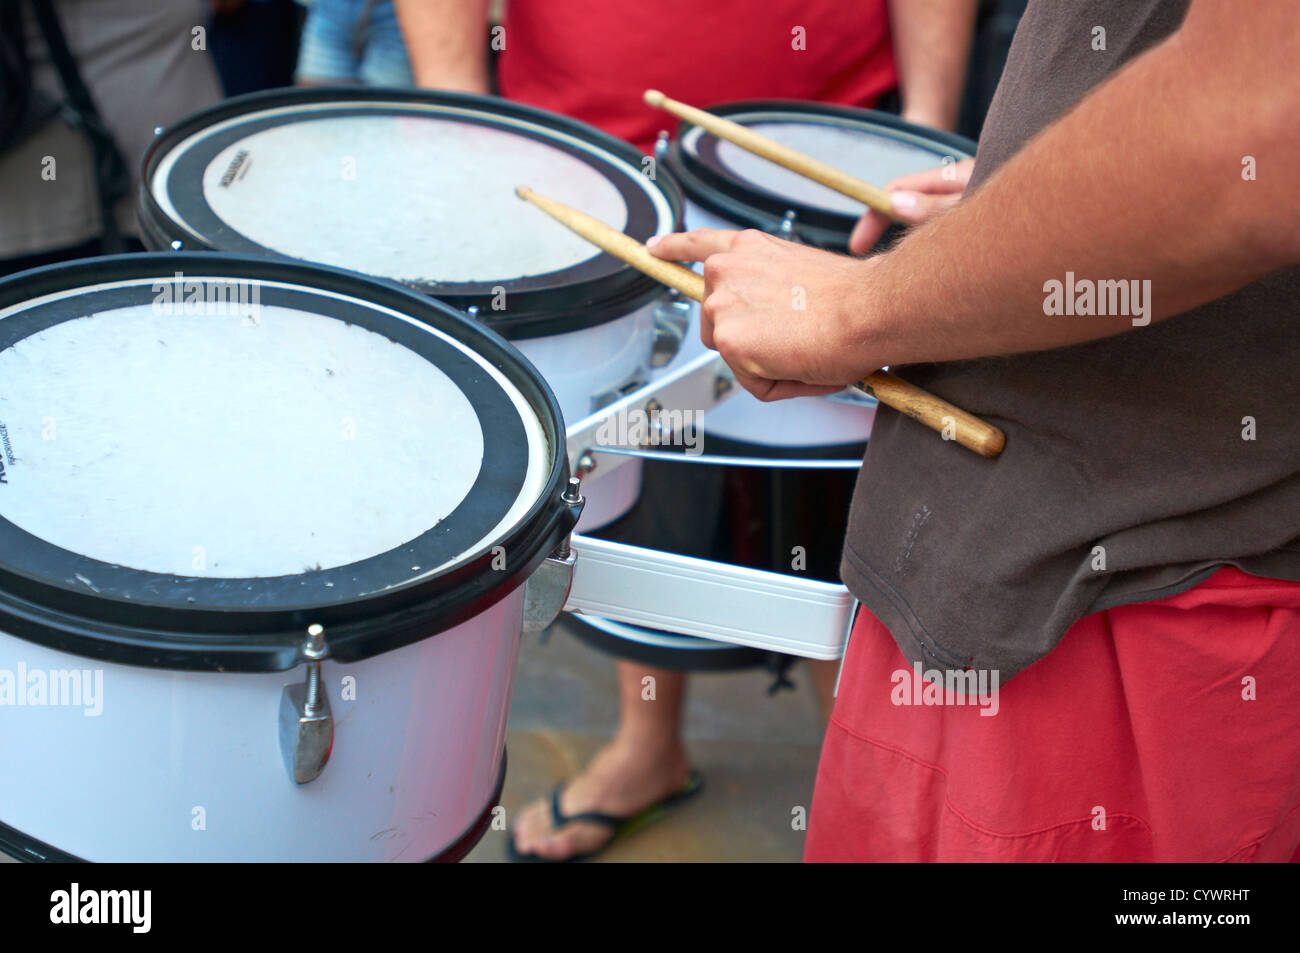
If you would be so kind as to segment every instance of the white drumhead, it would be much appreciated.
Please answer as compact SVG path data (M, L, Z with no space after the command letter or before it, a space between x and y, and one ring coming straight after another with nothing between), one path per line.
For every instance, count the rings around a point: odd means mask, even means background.
M384 313L439 338L498 384L517 413L526 440L527 472L460 554L475 553L519 520L544 490L549 457L543 426L518 389L488 361L448 335L376 305L338 294L268 282L255 287L260 304L186 313L182 305L159 303L156 293L180 286L145 279L105 284L42 298L0 312L0 324L40 305L76 309L87 293L122 291L135 302L80 311L0 350L0 423L4 429L6 484L0 487L0 516L41 540L102 562L148 572L219 578L286 576L346 566L395 549L425 533L458 509L494 461L485 457L485 427L462 382L405 345L329 312L346 306ZM303 294L316 310L268 302L274 289ZM455 556L438 566L410 565L393 585L437 571L458 560Z
M409 283L506 283L574 268L601 255L593 246L518 199L514 188L523 184L621 230L628 226L628 201L621 189L649 199L657 215L656 235L672 230L672 212L663 194L633 166L589 142L504 115L486 125L469 110L401 103L365 103L340 102L270 109L226 120L191 135L161 159L149 188L165 215L209 241L215 225L206 216L215 215L222 227L259 246L290 257L340 266ZM182 209L172 177L196 172L177 168L186 156L204 156L200 182L181 184L202 191L207 209Z
M811 120L799 121L745 121L746 127L874 184L883 186L895 177L939 166L947 153L903 133L896 137L875 133L859 127L831 124ZM717 161L733 176L750 185L787 198L792 202L842 214L860 215L864 209L861 203L724 140L717 140ZM692 151L696 150L702 130L696 126L687 133L683 143Z

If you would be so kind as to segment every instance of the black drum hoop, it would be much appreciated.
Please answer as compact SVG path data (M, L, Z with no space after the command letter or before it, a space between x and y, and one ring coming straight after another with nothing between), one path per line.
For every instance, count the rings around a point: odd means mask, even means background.
M683 636L672 639L679 644L669 646L635 639L611 632L579 613L567 619L567 631L584 643L617 659L683 672L726 672L765 667L776 653L747 646L723 643L713 640ZM674 635L658 630L629 625L629 628L645 630L652 638Z
M639 169L645 155L631 145L577 120L496 97L465 93L385 87L323 86L282 90L273 90L234 97L191 115L157 135L142 161L137 214L144 243L153 250L166 250L179 241L185 249L263 254L287 261L299 260L259 246L240 235L240 249L218 248L221 239L196 235L166 214L152 193L157 166L178 144L190 136L223 121L265 110L328 102L355 105L359 112L365 103L406 103L480 110L486 125L495 116L525 121L584 140ZM587 263L532 280L536 287L514 291L508 281L469 283L412 283L407 286L462 310L477 308L478 320L509 340L517 340L583 330L619 319L660 298L665 291L658 282L598 251ZM681 229L683 210L682 192L673 177L657 164L652 182L670 205L672 231ZM495 287L506 287L509 312L492 310ZM626 180L610 179L631 204L645 197L631 193ZM643 242L651 233L633 235Z
M708 212L746 228L777 232L788 209L796 212L795 230L799 238L816 247L843 252L848 251L848 239L858 218L783 198L759 187L749 187L711 167L682 147L684 136L696 126L682 120L663 163L680 184L687 198ZM925 141L938 149L946 149L958 160L975 155L976 142L957 134L916 125L891 114L873 110L795 100L743 100L710 106L708 111L729 118L752 113L776 113L794 122L804 119L850 128L868 125L902 133Z
M68 289L115 281L170 276L178 270L198 276L215 273L254 280L279 281L359 298L431 325L472 348L516 386L540 420L552 459L540 497L514 527L452 568L410 584L349 600L257 607L232 606L188 608L145 598L114 598L75 590L23 572L20 565L0 564L0 631L57 650L112 663L185 670L248 672L283 671L300 663L305 626L316 622L327 627L331 658L344 662L357 661L425 639L486 611L518 587L575 525L579 510L560 499L568 478L563 419L557 401L538 371L501 337L449 307L396 284L331 267L282 260L207 252L110 256L42 267L0 280L0 309ZM494 546L510 553L506 570L492 568ZM175 577L176 586L183 586L188 577ZM173 577L152 573L161 583ZM240 580L223 580L234 589ZM7 529L18 529L0 517Z

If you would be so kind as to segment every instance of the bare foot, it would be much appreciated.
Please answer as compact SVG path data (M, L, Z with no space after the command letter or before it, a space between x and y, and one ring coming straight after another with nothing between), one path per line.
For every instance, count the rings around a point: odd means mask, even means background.
M568 816L589 811L596 811L620 817L632 816L680 790L688 778L690 767L683 749L679 744L664 752L649 753L615 739L598 753L584 770L567 783L560 797L561 812ZM554 830L549 797L531 803L519 812L512 836L518 853L559 861L598 850L612 838L614 832L607 826L585 822L575 822Z

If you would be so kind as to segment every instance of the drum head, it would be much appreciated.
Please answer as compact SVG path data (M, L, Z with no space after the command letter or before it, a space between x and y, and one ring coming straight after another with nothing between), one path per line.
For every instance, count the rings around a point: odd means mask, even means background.
M788 209L797 213L796 230L812 244L846 249L848 237L865 208L858 202L689 124L683 123L666 159L670 169L681 181L688 198L711 212L746 227L775 231ZM976 145L964 137L911 124L882 112L793 101L747 101L711 106L711 111L880 187L896 177L972 156Z
M491 97L411 91L316 88L240 97L190 117L160 136L144 162L141 217L148 240L160 249L179 239L186 247L280 256L338 266L398 281L461 307L477 306L484 321L509 337L562 333L622 316L661 293L659 286L521 201L513 190L522 184L594 216L640 241L673 230L680 221L680 199L672 185L645 176L639 151L579 122Z
M563 427L553 399L535 371L505 343L444 306L398 288L328 269L220 255L167 254L100 259L28 272L0 283L0 626L29 638L36 622L52 640L82 639L84 653L136 664L258 669L290 666L305 624L325 623L335 658L360 658L448 627L503 597L571 525L571 514L558 498L565 461L555 453ZM509 573L487 567L494 547L502 547ZM395 611L418 617L423 633L396 623ZM6 620L21 602L36 611Z

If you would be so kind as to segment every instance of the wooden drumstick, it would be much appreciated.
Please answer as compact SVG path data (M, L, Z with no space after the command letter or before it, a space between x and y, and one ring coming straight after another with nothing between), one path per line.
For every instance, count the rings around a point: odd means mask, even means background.
M1005 436L999 429L888 372L879 371L869 375L855 385L883 403L940 433L950 433L953 440L985 457L996 457L1005 446ZM515 190L519 197L535 205L577 234L647 275L697 301L704 298L704 280L701 275L680 265L655 257L640 242L586 214L536 193L529 188L521 186Z
M647 90L644 95L645 102L652 107L660 108L746 150L859 201L894 220L898 220L888 193L883 189L854 177L806 154L735 122L669 98L657 90Z

